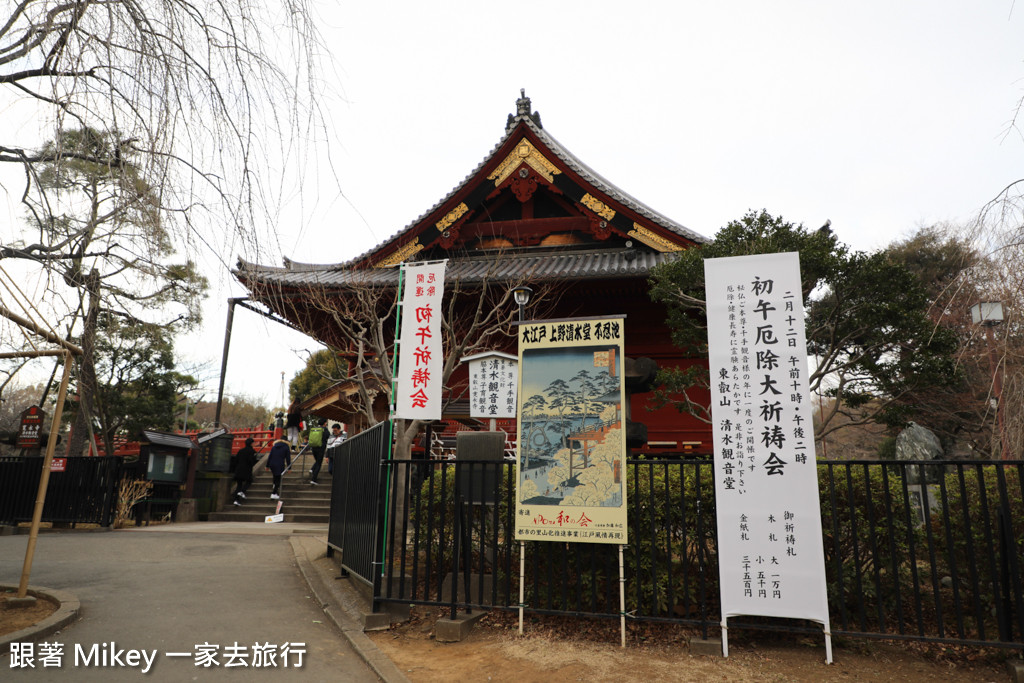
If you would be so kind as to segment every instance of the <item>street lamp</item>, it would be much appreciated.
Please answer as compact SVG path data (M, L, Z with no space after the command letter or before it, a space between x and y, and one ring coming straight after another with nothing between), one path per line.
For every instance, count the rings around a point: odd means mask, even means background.
M1002 459L1009 459L1010 453L1006 440L1003 404L1001 399L1002 387L1002 379L996 354L993 328L1001 324L1004 319L1003 307L1001 302L981 302L970 307L973 322L986 328L990 368L992 375L993 396L996 402L997 418Z
M533 290L529 286L523 285L519 285L512 289L514 299L519 308L518 319L520 322L524 320L524 308L531 298Z

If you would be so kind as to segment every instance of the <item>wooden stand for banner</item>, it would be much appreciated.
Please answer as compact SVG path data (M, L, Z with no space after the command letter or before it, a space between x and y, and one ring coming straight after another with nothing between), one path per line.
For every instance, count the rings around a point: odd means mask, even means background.
M524 608L525 586L525 541L520 541L520 571L519 594L519 634L523 636Z
M626 648L626 625L625 592L624 553L624 546L620 544L618 548L620 615L621 647ZM525 541L520 541L519 606L519 635L524 635L525 561Z
M830 630L826 629L824 632L826 653L826 664L830 665L833 664L832 643ZM722 635L722 643L723 657L728 657L728 635L727 618L723 618L721 623Z
M624 546L620 544L618 547L619 573L620 597L620 619L621 645L622 649L626 647L626 623L625 600L625 586L624 569L623 550Z

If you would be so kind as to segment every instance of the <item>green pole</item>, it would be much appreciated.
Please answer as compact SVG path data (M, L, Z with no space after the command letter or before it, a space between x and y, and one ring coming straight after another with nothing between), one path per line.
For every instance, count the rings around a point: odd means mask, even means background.
M389 521L391 490L391 484L393 452L394 426L396 406L398 350L400 342L400 328L403 311L402 302L404 283L404 263L400 266L397 296L396 319L394 338L395 342L392 354L392 391L389 409L388 442L388 452L387 459L389 463L386 471L385 510L383 535L381 549L381 572L383 578L386 558L387 540L387 532Z

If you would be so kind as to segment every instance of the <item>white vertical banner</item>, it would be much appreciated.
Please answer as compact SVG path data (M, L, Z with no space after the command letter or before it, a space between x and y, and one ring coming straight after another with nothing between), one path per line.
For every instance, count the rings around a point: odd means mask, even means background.
M805 327L798 253L783 253L705 260L705 270L722 617L749 615L808 619L822 623L826 634L830 633L812 413L809 398Z
M404 285L399 353L399 364L395 404L395 416L404 419L438 420L442 415L442 380L443 358L441 321L446 261L423 264L402 264Z

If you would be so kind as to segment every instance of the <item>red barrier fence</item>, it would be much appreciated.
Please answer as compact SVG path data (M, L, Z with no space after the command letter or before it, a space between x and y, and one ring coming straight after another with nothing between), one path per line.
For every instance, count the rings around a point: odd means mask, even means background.
M233 440L231 452L235 453L245 445L245 439L250 437L254 439L253 447L257 452L261 452L273 441L278 430L273 428L268 429L262 425L253 429L245 429L232 431ZM116 437L113 443L114 451L113 455L125 457L138 456L140 452L140 443L136 441L130 441L124 437ZM101 456L106 455L104 445L101 439L96 437L96 450ZM195 430L188 430L184 435L197 439L202 435L208 433Z

